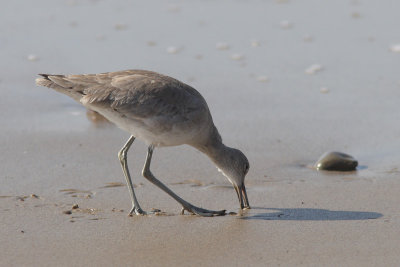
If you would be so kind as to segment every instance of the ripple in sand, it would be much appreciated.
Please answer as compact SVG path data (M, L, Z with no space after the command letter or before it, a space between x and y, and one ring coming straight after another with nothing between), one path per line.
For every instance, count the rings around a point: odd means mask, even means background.
M230 190L234 188L230 185L210 185L205 188L210 189L228 189Z
M337 171L354 171L358 165L358 161L356 159L349 155L341 152L327 152L321 156L319 160L315 163L314 167L318 170Z
M70 195L72 197L87 198L85 199L91 198L94 194L93 192L85 190L71 189L62 189L58 191L61 192L62 192L66 195Z
M171 184L171 185L175 185L188 184L194 187L201 186L205 185L204 184L204 183L198 180L194 179L188 179L180 182L172 183Z
M99 188L107 188L122 187L126 186L126 184L125 183L117 182L108 182L110 183L106 183L106 185ZM134 185L133 185L135 189L138 186Z

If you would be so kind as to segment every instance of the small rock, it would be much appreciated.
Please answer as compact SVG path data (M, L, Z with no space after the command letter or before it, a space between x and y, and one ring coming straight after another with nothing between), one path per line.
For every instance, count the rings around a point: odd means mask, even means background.
M176 54L180 52L181 48L179 48L174 46L170 46L166 49L167 53L172 54Z
M79 208L78 204L74 204L72 207L72 209L78 209Z
M71 210L70 210L63 211L63 214L67 214L68 215L72 214L72 211Z
M321 87L320 90L321 93L323 94L327 94L331 91L326 87Z
M27 57L28 60L34 62L34 61L38 61L39 59L39 57L37 55L33 54L29 54Z
M260 46L260 42L257 40L251 40L251 46L254 47L259 47Z
M238 61L242 60L243 58L244 60L244 56L241 54L236 53L231 55L231 59Z
M303 36L303 41L306 42L312 42L313 41L313 37L311 35L307 34Z
M35 198L38 199L40 197L35 194L31 194L30 196L31 198Z
M269 80L269 78L268 77L264 75L261 75L257 77L257 81L262 82L268 82Z
M284 20L280 22L280 25L282 29L288 29L292 28L293 25L290 21Z
M310 74L311 75L316 73L322 70L324 68L319 64L314 64L312 65L305 70L306 75L307 74Z
M238 214L235 212L230 212L229 211L228 215L234 216Z
M155 213L160 212L161 212L161 210L156 208L152 208L151 211Z
M327 152L321 156L319 160L315 163L314 167L318 170L339 171L351 171L355 170L358 165L358 161L351 156L347 154L339 152Z
M118 23L114 25L114 29L119 30L119 31L126 30L128 27L129 26L123 23Z
M229 44L228 44L224 42L219 42L216 44L216 48L219 50L228 50L230 48Z

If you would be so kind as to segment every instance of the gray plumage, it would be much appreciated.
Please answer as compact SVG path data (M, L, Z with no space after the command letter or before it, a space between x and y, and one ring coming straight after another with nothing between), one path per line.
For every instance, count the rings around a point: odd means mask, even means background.
M140 70L127 70L123 71L96 74L74 75L58 75L40 74L43 78L36 79L36 84L48 87L71 97L88 108L98 112L121 128L133 134L130 139L120 152L120 159L131 194L133 205L131 213L143 214L135 196L126 161L126 153L135 138L141 139L149 145L148 158L143 171L143 175L182 204L184 210L207 216L224 214L224 211L211 211L198 208L183 200L177 196L151 174L150 170L145 170L147 164L150 168L151 157L154 147L161 146L173 146L185 144L190 145L207 154L210 158L231 182L234 186L239 198L241 208L249 208L246 191L244 185L244 179L249 167L247 159L242 152L224 145L217 129L214 124L206 101L195 89L173 78L150 71Z

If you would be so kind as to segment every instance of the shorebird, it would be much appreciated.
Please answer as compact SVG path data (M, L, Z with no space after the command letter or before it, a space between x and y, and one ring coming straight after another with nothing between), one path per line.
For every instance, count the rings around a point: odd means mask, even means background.
M127 152L136 138L145 142L148 146L147 157L142 172L143 176L168 194L182 205L181 214L185 211L203 216L225 215L225 210L214 211L197 207L182 199L156 178L150 170L151 161L154 148L167 146L190 145L207 155L232 184L237 194L241 209L250 208L244 181L249 168L249 163L245 155L240 150L223 145L221 137L214 123L207 104L199 92L190 86L173 78L155 72L143 70L128 70L122 71L94 74L70 75L62 75L40 74L42 78L36 78L36 84L51 88L72 98L86 107L99 113L119 127L130 133L130 137L118 154L131 197L132 205L129 215L135 214L140 215L147 214L141 208L135 194L134 189L127 162Z

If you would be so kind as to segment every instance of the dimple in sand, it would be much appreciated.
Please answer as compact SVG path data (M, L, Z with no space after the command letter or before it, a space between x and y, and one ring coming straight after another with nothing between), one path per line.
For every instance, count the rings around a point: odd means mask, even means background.
M249 163L245 155L240 150L223 145L221 137L213 122L208 106L205 100L197 90L173 78L150 71L140 70L127 70L123 71L95 74L73 75L60 75L40 74L43 78L36 78L36 84L48 87L71 97L90 109L96 111L121 128L129 132L131 136L118 154L132 200L132 208L129 215L136 214L141 215L146 214L141 208L135 194L127 162L127 152L136 138L142 140L148 144L148 149L146 161L142 171L144 177L168 194L182 205L182 215L186 211L203 216L225 215L225 210L214 211L197 207L182 199L161 182L151 173L150 166L153 152L155 147L170 146L176 146L186 144L195 148L207 155L232 184L237 194L241 209L250 208L244 181L249 168Z

